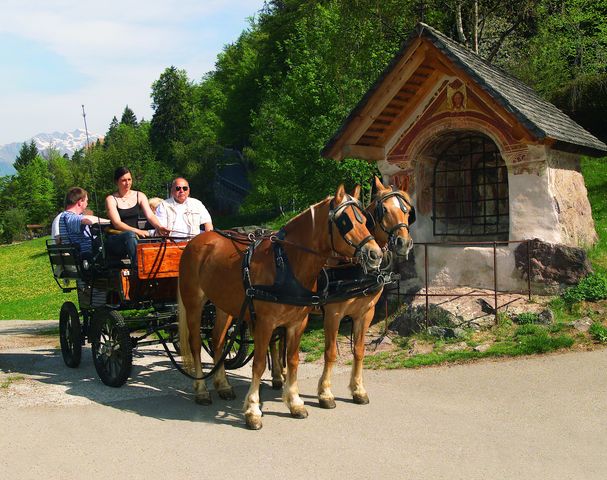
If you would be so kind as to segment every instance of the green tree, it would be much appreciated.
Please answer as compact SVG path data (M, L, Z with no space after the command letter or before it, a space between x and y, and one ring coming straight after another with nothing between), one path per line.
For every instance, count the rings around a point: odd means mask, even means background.
M59 211L63 209L64 195L70 187L75 185L74 178L74 172L73 163L70 159L60 155L57 151L50 152L48 163L48 168L51 180L53 184L55 192L54 204L55 210Z
M564 89L568 89L571 83L587 78L607 73L607 11L607 0L543 0L538 10L537 33L530 39L527 51L522 51L523 58L511 66L516 74L532 85L549 100Z
M13 165L18 172L31 163L39 154L37 147L33 139L28 143L24 142L21 147Z
M131 110L127 104L122 114L120 124L127 125L134 127L138 127L138 123L137 118L132 109Z
M166 191L166 185L171 179L174 173L171 169L156 159L151 147L149 138L150 126L149 122L142 122L138 128L128 125L119 125L113 133L112 141L107 148L95 147L88 152L75 179L75 183L96 194L96 198L91 203L91 207L98 211L102 207L105 196L115 191L116 186L113 181L113 171L120 166L126 166L132 171L134 183L133 188L144 192L148 197L155 196L165 197Z
M177 142L187 142L192 133L191 129L193 117L193 89L185 71L172 66L164 71L152 86L152 106L154 113L151 121L150 140L158 159L170 166L173 162L172 143Z
M15 197L16 205L26 210L28 223L41 224L48 224L55 211L56 190L51 179L47 161L39 155L38 155L27 165L20 170L18 175L15 179Z

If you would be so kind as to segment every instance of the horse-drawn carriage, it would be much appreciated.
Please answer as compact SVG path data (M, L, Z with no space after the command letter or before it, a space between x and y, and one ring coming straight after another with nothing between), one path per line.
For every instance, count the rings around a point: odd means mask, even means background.
M171 356L178 355L180 350L177 326L177 284L181 254L186 245L187 241L158 238L140 240L137 249L137 270L132 270L129 259L114 259L107 257L102 240L98 242L93 256L82 257L78 244L59 243L54 240L47 240L47 251L55 280L65 294L76 290L78 307L71 301L63 302L59 318L60 342L63 360L68 367L77 368L81 361L82 347L86 342L90 343L95 368L100 378L106 385L118 387L125 383L131 372L133 350L137 347L162 344ZM246 326L241 323L233 331L239 333L227 347L224 356L227 368L238 368L244 364L249 345ZM204 307L201 325L201 333L204 347L211 356L214 352L209 340L214 323L214 307L210 302ZM172 350L168 350L167 344L172 345Z
M187 244L169 240L141 241L138 246L138 267L135 273L123 261L107 260L102 247L90 260L81 258L77 246L49 243L47 248L55 279L64 291L78 290L79 309L71 302L64 302L60 314L60 338L64 362L71 367L79 366L82 344L87 340L91 343L94 365L102 381L109 386L121 386L130 375L133 347L161 343L172 359L167 343L172 343L174 353L180 353L188 375L193 378L196 403L207 404L211 402L204 380L213 374L216 392L225 400L235 397L225 375L225 368L238 368L253 357L253 380L245 401L245 419L251 429L261 428L259 382L266 365L266 355L277 327L283 327L285 348L282 355L273 355L273 385L284 385L283 397L294 417L304 418L307 413L299 396L296 382L299 344L311 307L325 305L325 368L318 389L320 405L331 409L336 405L330 389L331 368L335 360L335 342L340 320L346 315L353 319L354 357L350 386L355 403L368 403L368 397L362 383L362 361L364 354L364 338L384 284L394 280L396 276L380 270L383 253L370 232L371 230L381 244L398 255L406 255L412 247L409 225L415 218L408 194L394 187L385 188L376 178L374 199L365 212L358 198L358 189L352 197L339 188L336 195L314 205L291 221L279 233L251 235L217 231L203 233ZM328 258L335 255L357 259L358 266L343 273L322 274ZM201 345L213 358L214 366L204 375L201 359Z

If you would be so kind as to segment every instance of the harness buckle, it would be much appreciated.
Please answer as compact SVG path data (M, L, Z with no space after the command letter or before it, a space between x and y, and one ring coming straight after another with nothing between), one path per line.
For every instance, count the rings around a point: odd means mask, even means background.
M320 296L316 295L313 295L311 298L311 305L320 305Z
M250 298L254 298L255 294L255 289L252 287L250 287L245 290L245 295Z

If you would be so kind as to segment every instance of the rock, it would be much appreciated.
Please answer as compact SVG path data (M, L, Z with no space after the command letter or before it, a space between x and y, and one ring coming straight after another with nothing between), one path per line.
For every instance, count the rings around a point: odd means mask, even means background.
M434 326L432 326L427 329L427 333L433 336L439 337L442 338L453 338L454 336L452 330L448 328L444 327Z
M491 344L489 343L484 343L486 344L482 344L478 345L473 349L474 351L482 353L487 351L491 346Z
M592 321L589 317L585 317L583 318L578 320L574 322L573 323L573 327L577 330L583 332L588 332L593 322Z
M461 338L465 337L466 333L464 329L459 327L457 327L453 329L454 337L457 338Z
M465 337L466 333L464 329L458 327L454 328L446 327L434 326L430 326L427 331L430 335L442 338L460 338Z
M553 312L549 309L546 309L539 313L538 318L538 323L546 325L550 325L554 323L554 316Z
M545 284L553 282L563 285L574 285L591 272L591 266L585 251L580 248L544 242L538 239L529 241L530 249L530 265L532 281ZM526 277L528 268L528 252L527 243L522 243L515 250L515 261L517 269Z
M444 352L453 352L466 350L469 346L464 342L458 342L460 343L446 345L443 349Z
M413 341L409 350L409 354L411 355L430 354L434 349L434 345L426 343L415 340Z

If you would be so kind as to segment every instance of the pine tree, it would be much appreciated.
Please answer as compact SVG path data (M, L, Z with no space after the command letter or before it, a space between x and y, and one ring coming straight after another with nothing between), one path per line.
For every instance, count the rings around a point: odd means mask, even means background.
M137 118L133 111L129 107L127 104L122 114L120 124L129 125L134 127L138 127L138 123Z
M19 172L32 162L39 154L37 147L33 139L32 139L28 145L25 141L22 145L13 165L15 169Z
M171 146L173 142L185 142L191 132L192 122L192 86L189 81L185 70L180 70L172 65L163 72L158 80L152 84L152 107L154 111L151 123L150 139L158 159L170 164L173 156Z

